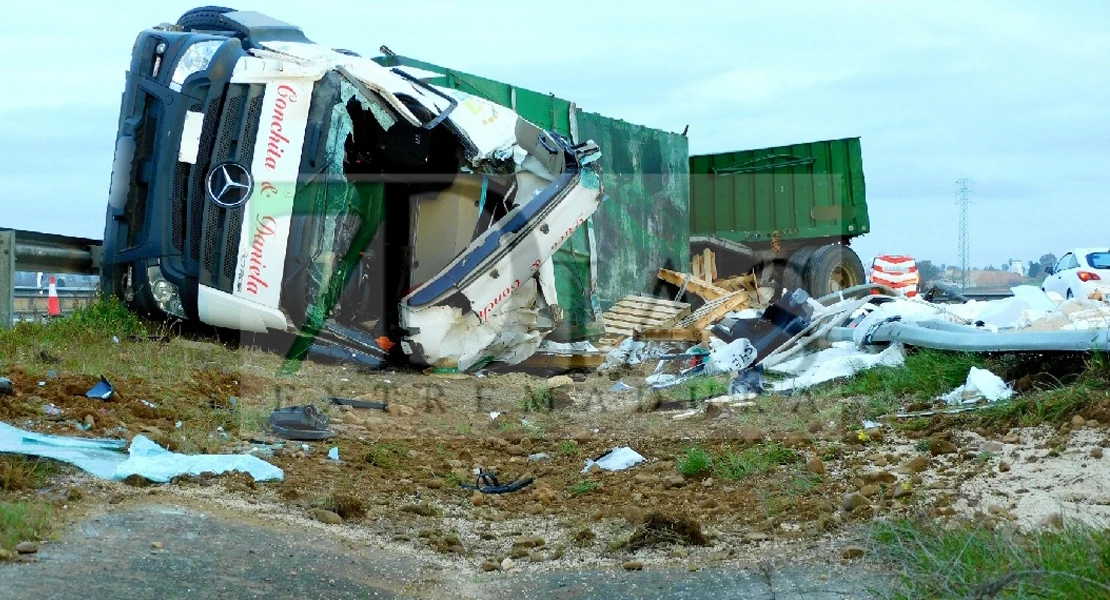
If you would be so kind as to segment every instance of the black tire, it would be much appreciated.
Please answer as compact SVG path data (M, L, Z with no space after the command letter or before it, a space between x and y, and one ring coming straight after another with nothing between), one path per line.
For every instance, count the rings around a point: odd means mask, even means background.
M811 257L805 272L805 288L809 294L817 298L865 283L865 271L861 261L852 249L843 245L831 244L819 248Z
M800 248L791 254L787 261L784 271L783 280L783 286L788 294L799 288L807 288L805 274L812 259L817 250L816 247L808 246Z
M204 6L191 9L186 12L178 19L177 24L186 30L193 31L220 31L227 30L227 26L222 22L221 15L231 12L235 12L236 9L216 6Z

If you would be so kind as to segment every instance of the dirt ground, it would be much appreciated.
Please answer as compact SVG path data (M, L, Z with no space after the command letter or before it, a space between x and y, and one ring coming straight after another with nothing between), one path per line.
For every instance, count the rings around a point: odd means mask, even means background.
M155 494L211 503L280 523L330 529L355 539L372 539L474 571L676 567L688 569L779 560L848 565L860 556L861 526L875 519L923 515L938 519L974 519L991 526L1043 527L1057 525L1060 518L1110 519L1110 465L1099 450L1109 444L1110 402L1096 402L1080 417L1050 427L965 431L940 416L913 430L892 422L868 430L838 406L843 400L776 396L675 420L688 407L680 393L661 397L642 392L647 369L623 369L616 373L581 373L555 380L518 373L438 376L400 372L366 373L343 367L307 364L294 375L279 375L280 358L258 350L231 351L215 344L178 341L132 343L116 372L103 371L117 391L109 402L82 396L100 377L104 364L66 359L57 364L32 358L4 371L15 382L16 396L0 398L0 420L34 431L83 437L132 437L140 433L179 452L252 453L282 468L285 481L259 484L244 474L182 479L167 485L107 482L81 477L40 492L74 518L95 507ZM320 442L290 442L268 434L267 418L271 408L312 403L330 415L334 438ZM719 460L773 451L780 459L762 467L713 470L684 477L678 464L692 446ZM482 494L459 485L475 483L474 469L498 472L502 483L532 476L535 482L516 493ZM624 471L583 471L587 461L628 445L647 460ZM329 396L388 402L390 411L355 409L328 404ZM617 380L635 389L611 391ZM69 490L75 485L83 490L78 501ZM336 447L339 461L326 457Z

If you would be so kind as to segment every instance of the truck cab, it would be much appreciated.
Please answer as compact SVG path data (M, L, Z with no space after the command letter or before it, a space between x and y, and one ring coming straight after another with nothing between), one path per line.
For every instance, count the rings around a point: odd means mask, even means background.
M574 145L556 133L542 130L503 107L459 91L434 87L400 68L389 69L356 54L314 43L297 27L255 12L206 6L186 12L175 24L148 28L136 38L122 100L105 227L102 287L144 313L240 331L297 333L314 344L338 344L383 361L390 357L420 364L448 364L464 369L489 361L519 362L531 354L558 315L550 257L563 241L594 212L604 195L595 164L601 150L591 142Z

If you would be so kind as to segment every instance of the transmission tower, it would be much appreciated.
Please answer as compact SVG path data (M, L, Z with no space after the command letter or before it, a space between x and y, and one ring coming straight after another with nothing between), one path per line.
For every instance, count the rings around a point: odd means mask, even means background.
M956 195L959 212L959 254L961 269L961 288L966 289L970 287L969 260L969 223L968 219L969 207L972 203L971 197L973 181L968 178L964 177L955 181L958 186Z

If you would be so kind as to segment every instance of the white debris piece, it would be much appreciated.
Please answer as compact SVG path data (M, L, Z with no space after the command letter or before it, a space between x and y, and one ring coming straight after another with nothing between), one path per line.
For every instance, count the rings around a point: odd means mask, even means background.
M667 373L658 373L645 378L645 383L649 385L654 385L672 382L678 377L676 375Z
M751 365L759 353L752 343L747 338L739 338L725 345L711 343L712 348L706 360L705 373L711 375L740 371Z
M781 391L803 389L837 379L850 377L861 371L881 366L896 367L902 366L905 361L904 348L899 344L892 344L880 352L872 353L855 349L850 342L840 342L827 349L791 360L772 367L768 367L768 371L795 376L792 378L771 383L772 390Z
M635 341L627 337L618 347L608 353L602 365L597 370L603 371L623 365L634 365L669 354L676 348L672 345L664 343Z
M992 402L1010 399L1014 394L1013 389L998 376L988 370L972 367L964 385L941 397L948 405L954 405L974 403L982 399Z
M540 345L539 349L550 352L573 353L587 353L598 352L597 348L587 341L583 341L570 343L562 343L545 340Z
M618 471L627 469L646 460L644 457L629 447L616 447L596 461L587 459L585 466L581 473L587 472L595 463L602 469L608 471Z

